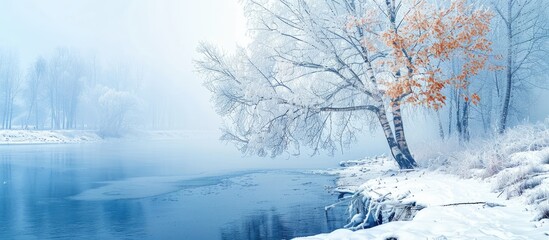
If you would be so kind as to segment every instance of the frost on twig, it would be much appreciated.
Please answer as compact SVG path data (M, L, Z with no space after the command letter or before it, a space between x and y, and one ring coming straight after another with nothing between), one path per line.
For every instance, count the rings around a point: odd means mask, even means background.
M485 207L491 207L489 208L498 207L505 207L505 205L496 203L488 202L462 202L460 203L455 203L440 205L443 207L453 206L464 205L473 205L482 204L484 208Z

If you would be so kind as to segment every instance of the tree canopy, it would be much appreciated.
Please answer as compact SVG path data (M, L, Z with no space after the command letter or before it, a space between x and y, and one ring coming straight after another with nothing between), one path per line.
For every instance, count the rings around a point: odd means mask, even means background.
M491 43L485 38L492 14L485 9L472 7L463 0L447 1L437 7L418 0L397 1L391 0L327 0L323 1L301 0L245 0L243 4L248 18L249 34L253 40L251 44L232 54L225 53L212 46L205 44L200 47L201 58L197 61L198 69L206 78L206 86L213 94L213 100L217 110L226 120L222 139L233 141L244 153L275 156L287 151L297 154L301 145L311 147L315 152L324 149L331 152L349 145L363 129L371 127L378 121L383 129L392 153L401 168L413 168L416 164L405 141L400 104L409 103L438 109L446 102L441 90L447 87L464 87L479 70L484 68ZM444 72L442 66L455 56L460 58L459 74ZM461 96L476 103L480 96L473 94ZM392 125L386 110L391 110Z

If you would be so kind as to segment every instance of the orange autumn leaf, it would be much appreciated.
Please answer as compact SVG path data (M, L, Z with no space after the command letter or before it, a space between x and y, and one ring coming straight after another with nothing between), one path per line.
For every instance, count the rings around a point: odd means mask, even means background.
M487 53L491 51L491 43L486 36L489 31L489 24L493 14L485 9L475 9L464 0L455 0L447 7L438 8L423 1L411 0L416 6L404 17L402 26L396 31L392 29L386 30L381 34L384 44L392 50L391 54L394 59L392 64L397 71L404 71L409 75L403 74L394 81L386 81L387 93L391 98L407 97L406 102L424 105L437 109L444 105L446 100L442 93L445 88L450 87L465 89L469 85L469 81L482 70L487 68ZM441 63L448 62L454 59L459 59L458 73L450 74L444 72ZM481 101L477 93L467 97L467 101L471 100L474 105Z

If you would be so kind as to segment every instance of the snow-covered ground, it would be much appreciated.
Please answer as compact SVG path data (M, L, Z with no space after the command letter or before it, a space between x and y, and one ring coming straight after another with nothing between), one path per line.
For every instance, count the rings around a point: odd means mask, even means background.
M70 143L75 143L96 142L105 140L95 131L89 130L0 130L0 145L31 144L47 144ZM158 140L176 139L187 138L198 133L195 131L171 131L168 130L164 131L130 131L121 138L128 139L139 139Z
M302 238L311 240L338 239L439 239L549 239L549 170L549 121L542 124L519 127L511 130L503 136L481 143L477 142L458 151L448 152L422 159L423 167L414 171L400 172L394 161L386 157L371 158L358 161L341 162L342 168L326 172L339 175L338 192L362 192L364 196L370 196L374 198L384 196L395 199L399 196L406 196L398 199L404 202L415 202L426 207L418 212L412 221L394 221L371 228L354 231L344 229L340 229L330 233Z
M21 144L40 144L63 143L72 143L91 142L100 141L102 138L97 134L93 131L73 130L54 130L56 131L48 130L0 130L0 145Z

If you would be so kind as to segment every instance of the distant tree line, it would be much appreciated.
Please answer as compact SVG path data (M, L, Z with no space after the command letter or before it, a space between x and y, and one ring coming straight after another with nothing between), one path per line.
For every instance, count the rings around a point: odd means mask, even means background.
M102 67L96 57L86 57L72 50L64 48L59 48L49 57L37 57L30 66L24 67L20 66L17 55L9 51L0 51L0 113L2 117L1 129L27 129L31 130L50 129L58 130L77 129L84 129L97 130L104 136L119 136L130 127L151 128L165 128L172 127L162 123L170 122L150 113L150 109L169 111L171 110L162 106L153 106L160 97L156 94L150 94L145 88L149 83L144 83L142 69L128 64L116 64Z

